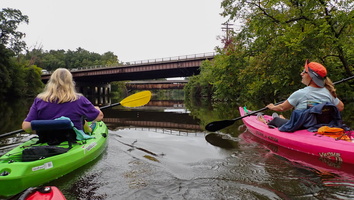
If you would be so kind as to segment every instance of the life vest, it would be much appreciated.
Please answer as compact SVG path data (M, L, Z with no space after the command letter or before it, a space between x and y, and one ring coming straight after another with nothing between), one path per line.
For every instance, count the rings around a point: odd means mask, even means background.
M346 133L344 129L335 127L323 126L319 128L317 132L319 134L330 137L337 139L345 140L347 141L351 141L351 139Z

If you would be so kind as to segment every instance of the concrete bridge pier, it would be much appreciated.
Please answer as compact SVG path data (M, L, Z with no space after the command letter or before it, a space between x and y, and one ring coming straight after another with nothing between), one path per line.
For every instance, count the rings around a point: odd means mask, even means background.
M95 105L98 105L100 107L104 105L110 105L111 103L111 98L107 96L97 96L95 97L88 97L91 102Z
M96 96L105 96L110 94L111 92L111 85L108 83L104 84L92 83L86 83L88 82L82 83L77 83L76 81L76 87L77 91L85 95Z

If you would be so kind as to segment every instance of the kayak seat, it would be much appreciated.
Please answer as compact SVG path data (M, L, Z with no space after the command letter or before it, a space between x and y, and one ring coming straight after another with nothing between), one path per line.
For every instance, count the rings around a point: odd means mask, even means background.
M323 106L322 111L322 113L320 114L316 114L317 125L318 124L330 124L330 123L333 119L334 121L335 111L333 106Z
M49 145L58 145L64 141L68 141L69 145L69 148L73 145L71 144L76 142L76 134L72 126L71 121L67 120L32 120L31 123L32 130L35 130L40 140L36 143L46 143Z

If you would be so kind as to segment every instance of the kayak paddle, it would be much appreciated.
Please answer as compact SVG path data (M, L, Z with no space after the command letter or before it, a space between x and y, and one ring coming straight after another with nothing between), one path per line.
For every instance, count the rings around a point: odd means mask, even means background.
M129 96L125 98L121 101L118 103L116 103L109 105L101 107L100 106L101 111L103 109L110 108L116 106L121 105L125 107L137 107L142 106L146 104L150 101L152 95L150 91L142 91ZM2 138L19 133L24 132L24 130L20 129L18 130L6 133L0 135L0 138Z
M232 125L236 121L246 117L250 116L268 109L269 108L265 107L264 108L254 111L250 112L250 113L240 117L233 119L229 120L225 120L210 122L210 123L206 125L205 129L208 131L214 132L222 129ZM282 103L283 101L276 104L275 105Z
M229 126L233 124L234 124L234 122L241 119L260 112L268 109L269 108L265 107L259 110L255 111L254 111L248 114L234 119L228 120L224 120L211 122L205 126L205 129L208 131L214 132L220 130ZM339 81L333 83L334 85L350 80L354 78L354 76L353 76L346 78ZM274 105L277 105L282 103L285 101L281 101Z
M129 96L124 99L118 103L116 103L106 106L104 106L100 108L101 110L119 105L121 105L125 107L137 107L142 106L146 104L150 101L152 95L150 91L142 91Z

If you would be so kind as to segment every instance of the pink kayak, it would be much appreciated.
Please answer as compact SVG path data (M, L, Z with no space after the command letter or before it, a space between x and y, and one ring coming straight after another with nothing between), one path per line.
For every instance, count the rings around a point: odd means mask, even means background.
M326 184L327 186L333 183L339 184L343 183L344 184L349 180L354 180L354 165L350 164L327 159L321 159L312 155L288 149L260 139L251 134L248 130L239 135L242 140L247 143L255 143L263 145L264 148L268 149L272 153L264 153L268 151L262 151L260 152L264 157L271 156L274 154L282 157L282 160L285 160L290 163L295 167L309 170L319 174L322 176L326 176L326 178L322 179L322 182Z
M332 160L336 162L342 162L347 163L354 164L354 143L350 141L341 140L337 140L331 137L321 135L305 130L299 130L291 133L287 132L281 132L276 128L270 128L264 123L258 120L256 115L251 115L250 116L242 118L243 121L250 133L259 138L266 141L288 149L294 150L316 156L323 159L323 158ZM241 116L247 115L244 108L240 107L239 109ZM272 116L264 115L265 120L271 120Z

